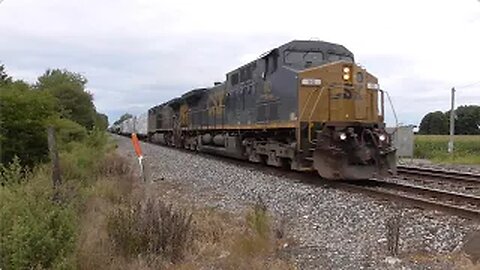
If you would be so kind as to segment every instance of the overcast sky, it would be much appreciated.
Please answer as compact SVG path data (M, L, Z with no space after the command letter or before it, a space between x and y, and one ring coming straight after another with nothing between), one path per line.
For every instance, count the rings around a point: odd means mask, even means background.
M249 0L235 1L178 0L172 1L135 0L0 0L0 59L12 76L32 82L48 68L63 68L83 74L89 79L88 88L94 95L97 110L108 114L112 123L124 112L140 113L155 105L174 97L192 88L212 85L214 81L224 81L226 72L256 58L259 54L294 39L318 39L342 44L354 53L357 61L378 77L382 88L390 92L400 123L417 125L424 114L433 110L448 110L451 86L458 86L457 104L480 104L480 32L480 0L433 0L371 1L367 0L335 1L253 1ZM393 123L393 117L388 117L389 123ZM473 86L462 87L476 82Z

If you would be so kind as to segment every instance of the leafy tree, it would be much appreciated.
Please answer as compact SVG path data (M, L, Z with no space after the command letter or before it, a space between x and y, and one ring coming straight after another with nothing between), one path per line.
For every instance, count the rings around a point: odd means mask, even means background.
M118 120L114 122L114 125L117 125L128 119L132 118L134 116L128 113L126 113L122 115Z
M71 72L66 70L54 69L52 70L47 70L43 75L38 78L38 83L36 84L36 88L49 93L57 99L61 116L65 118L70 119L87 128L92 129L95 123L96 114L92 95L85 91L85 86L88 80L80 74Z
M459 106L455 111L456 116L455 125L455 134L470 135L480 135L480 106L474 105L470 106Z
M434 134L439 135L448 133L448 121L446 116L443 112L439 111L434 111L436 112L431 112L424 116L420 123L419 132L421 134Z
M60 147L66 143L72 141L78 141L82 140L87 136L87 132L84 126L66 118L61 118L59 111L59 100L52 95L49 91L36 91L32 86L25 82L19 80L15 81L9 79L4 81L0 86L0 153L1 157L0 162L3 164L9 163L13 160L15 156L19 157L22 165L32 166L39 162L48 159L48 150L46 130L47 126L54 126L57 131L57 137ZM1 78L10 78L4 71Z
M480 135L480 106L476 105L471 105L469 106L459 106L455 111L455 134L466 135ZM419 134L449 134L450 116L450 111L443 113L439 111L435 111L437 112L432 112L425 115L421 122L420 127Z
M87 132L86 128L77 123L65 118L56 118L51 121L50 124L55 127L57 142L61 148L69 142L74 141L80 141L84 140L87 136Z
M46 135L46 127L50 120L58 116L55 110L55 99L48 92L35 91L31 90L30 86L24 82L20 81L16 81L6 85L0 86L0 151L2 163L7 163L13 160L14 156L18 156L24 165L32 165L47 158L48 151Z
M96 127L101 130L106 130L108 127L108 116L104 114L96 112L95 123L95 127Z
M12 82L12 79L6 72L4 65L2 65L4 64L0 65L0 86L5 85L6 85Z

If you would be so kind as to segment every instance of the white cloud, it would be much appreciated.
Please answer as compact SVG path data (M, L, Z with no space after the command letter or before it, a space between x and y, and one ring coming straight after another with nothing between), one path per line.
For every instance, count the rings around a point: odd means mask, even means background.
M449 106L449 91L451 87L479 81L478 64L480 60L480 40L477 36L480 29L480 3L474 0L456 1L436 0L416 1L412 0L396 1L367 0L313 1L301 0L292 2L266 1L205 1L183 0L176 1L132 0L101 1L85 0L68 1L56 0L6 0L0 4L0 59L13 75L32 81L47 68L65 68L82 73L89 78L89 87L95 95L97 107L113 116L127 110L138 112L194 87L210 85L215 81L223 80L226 72L253 59L260 54L289 40L316 38L342 44L354 52L358 61L378 77L383 88L390 92L402 123L418 123L423 114L434 109L447 110ZM480 104L480 85L458 90L458 104Z

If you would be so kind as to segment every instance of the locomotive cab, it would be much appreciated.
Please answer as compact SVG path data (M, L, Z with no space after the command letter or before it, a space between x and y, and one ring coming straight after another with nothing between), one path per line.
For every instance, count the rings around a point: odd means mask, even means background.
M386 133L384 124L383 91L379 88L377 79L361 67L348 61L338 61L329 64L304 70L299 75L299 100L298 108L302 111L299 115L300 126L305 128L299 129L300 147L314 147L313 163L314 167L322 177L330 179L364 179L395 172L395 150L391 145L390 135Z

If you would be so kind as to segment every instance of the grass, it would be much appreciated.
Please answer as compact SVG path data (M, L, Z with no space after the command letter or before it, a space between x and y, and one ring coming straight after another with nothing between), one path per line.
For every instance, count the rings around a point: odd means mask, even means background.
M181 195L170 198L158 198L162 194L174 193L179 190L175 186L142 183L132 172L129 161L115 153L105 134L90 134L86 140L62 145L60 159L63 182L59 192L60 202L52 200L54 192L50 176L50 164L40 165L30 171L22 169L18 161L0 169L0 269L169 269L173 270L208 269L294 269L279 255L282 247L279 242L284 240L276 236L268 210L261 200L246 211L243 217L209 208L197 207L181 203ZM153 185L157 185L160 189L152 191Z
M445 163L468 164L480 164L480 136L470 135L456 135L454 138L454 153L452 155L447 152L448 146L449 136L445 135L415 135L415 149L414 156L417 158L422 158L431 160L435 162Z
M112 240L115 247L122 255L128 258L134 258L139 256L148 257L159 257L162 259L173 263L181 261L184 257L193 240L192 224L191 222L192 216L184 211L175 209L159 200L149 200L130 205L124 208L119 208L108 217L107 230L109 235Z
M31 170L25 170L20 167L20 162L17 158L10 164L0 167L0 269L67 269L72 268L74 251L80 226L81 216L91 186L99 178L103 176L102 170L103 162L111 146L108 142L107 136L104 132L93 131L82 142L72 142L62 146L62 150L60 154L63 183L57 192L53 190L51 176L51 164L40 164ZM58 195L59 200L53 200L54 194Z
M77 227L77 218L75 214L75 205L69 201L61 204L53 203L51 199L53 195L50 179L46 169L38 169L29 177L24 179L24 183L15 184L0 188L0 269L60 268L63 261L72 251L75 243L75 234Z
M277 244L284 240L274 236L272 221L267 208L260 199L245 212L243 218L208 207L194 207L188 203L184 203L175 196L171 198L158 196L162 194L171 194L180 191L177 187L166 183L146 184L134 176L125 158L112 154L107 156L97 171L102 174L89 189L87 199L81 217L75 250L70 261L74 261L74 267L78 269L168 269L174 270L213 269L292 269L291 264L279 257L281 245ZM158 190L151 190L158 186Z
M85 219L89 221L83 225L76 253L78 269L164 269L179 270L196 269L294 269L289 263L279 257L278 239L274 236L268 211L261 201L252 206L245 214L243 219L212 208L190 208L148 196L143 192L149 188L140 184L132 189L116 190L130 199L122 201L111 199L111 191L96 193L92 196L85 212ZM111 190L103 186L112 184L111 180L100 180L96 185L104 187L100 190Z

